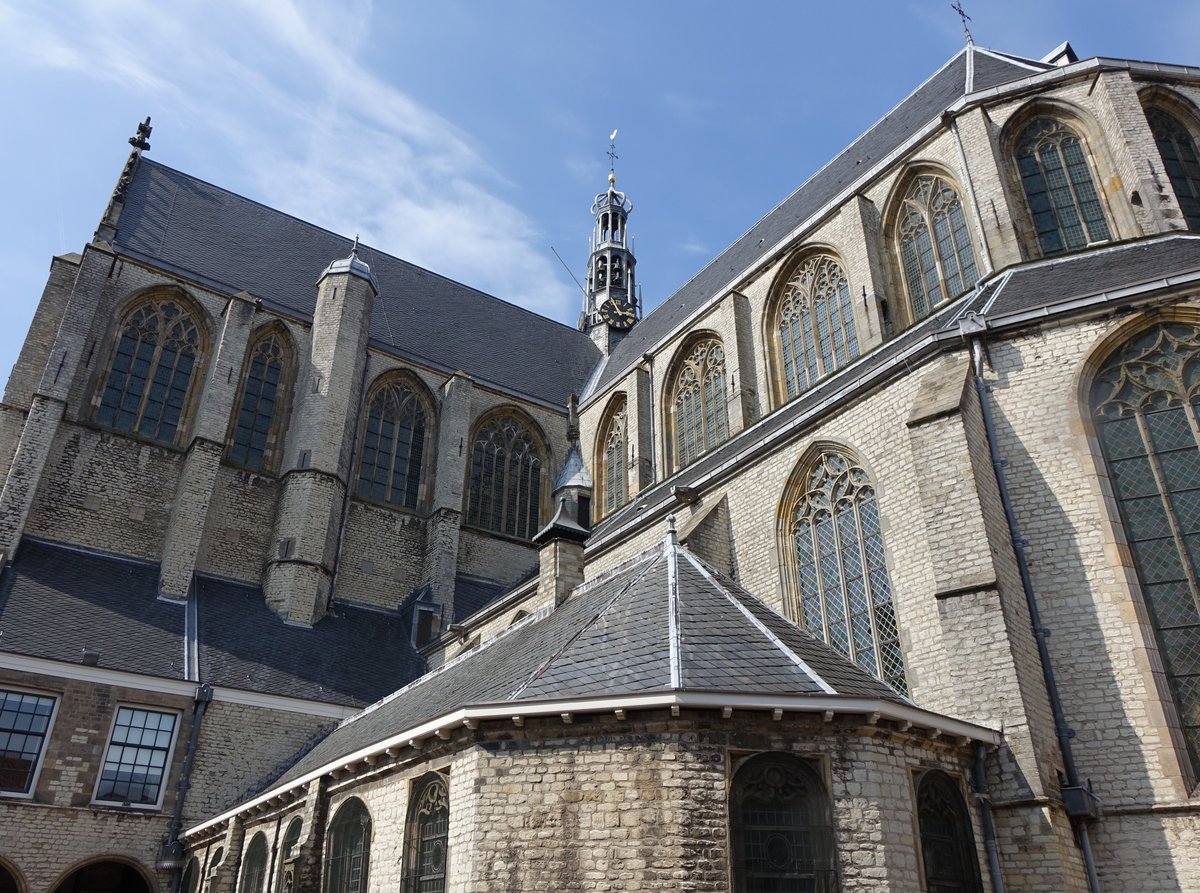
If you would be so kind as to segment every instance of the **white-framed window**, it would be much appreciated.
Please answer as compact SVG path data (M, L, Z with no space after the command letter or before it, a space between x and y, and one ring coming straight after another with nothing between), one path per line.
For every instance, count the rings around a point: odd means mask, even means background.
M94 797L96 802L157 809L161 806L179 721L179 713L125 705L117 707Z
M36 692L11 689L0 689L0 796L32 797L59 701L55 696Z

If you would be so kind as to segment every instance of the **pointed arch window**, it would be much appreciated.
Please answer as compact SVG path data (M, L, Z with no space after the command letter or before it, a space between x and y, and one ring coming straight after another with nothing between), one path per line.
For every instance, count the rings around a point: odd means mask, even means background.
M602 452L598 464L600 471L600 490L603 500L603 514L608 515L622 507L628 500L627 474L628 458L627 417L627 401L623 396L614 401L599 441Z
M340 807L330 827L329 834L329 857L326 868L326 893L366 893L370 854L371 820L366 807L359 799L352 798Z
M1158 324L1132 337L1108 358L1098 372L1090 393L1093 417L1141 587L1150 614L1195 775L1200 775L1200 327L1180 322Z
M180 302L167 298L155 298L140 303L127 312L120 325L116 347L100 397L95 419L102 425L167 444L174 444L202 354L202 337L197 322Z
M681 468L728 439L728 427L725 356L722 343L713 337L695 343L684 358L675 376L671 392L671 403L674 425L675 468Z
M249 360L243 380L242 393L234 423L229 453L230 460L251 470L260 470L272 463L277 454L285 414L286 390L291 378L292 358L290 347L278 331L268 331L254 342L249 352Z
M1173 189L1190 230L1200 231L1200 158L1198 154L1196 138L1180 120L1161 108L1151 106L1145 113Z
M446 887L449 813L448 786L445 777L437 773L429 773L420 780L414 790L409 809L406 837L405 866L405 893L444 893Z
M790 275L780 294L777 327L783 381L786 398L790 399L812 386L817 380L858 357L859 352L848 280L840 264L829 255L816 255L803 260Z
M290 865L299 854L299 847L303 824L302 818L296 817L290 822L284 834L280 850L275 893L292 893L295 877L294 865Z
M491 417L477 431L473 439L468 500L467 523L488 530L524 539L530 539L539 529L545 449L532 427L513 415L505 414Z
M781 891L805 891L809 893L834 893L838 887L831 804L826 788L815 770L805 762L788 754L764 754L750 758L735 772L730 795L730 829L734 893L777 893Z
M970 289L978 278L976 260L959 194L949 181L937 175L922 175L914 178L904 195L896 224L895 238L914 319L923 318L940 305Z
M926 892L931 893L982 893L978 861L970 817L959 785L945 772L932 770L923 774L918 784L918 819Z
M1016 163L1041 249L1045 256L1085 247L1089 244L1110 240L1111 233L1087 158L1087 150L1079 135L1060 121L1050 118L1037 118L1025 128L1015 146Z
M408 509L416 509L421 501L422 471L430 434L429 413L422 398L408 380L392 377L378 382L372 389L368 400L358 478L357 493L361 497Z
M255 834L244 856L241 868L241 882L239 886L239 893L263 893L265 879L267 868L267 843L265 834L260 831Z
M835 451L823 451L806 475L803 492L790 515L790 539L795 555L801 626L901 693L907 693L904 665L886 563L875 492L867 473L847 456Z

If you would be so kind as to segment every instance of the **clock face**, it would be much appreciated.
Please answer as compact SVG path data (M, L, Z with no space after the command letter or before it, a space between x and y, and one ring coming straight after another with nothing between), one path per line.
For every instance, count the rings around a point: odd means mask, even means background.
M610 326L616 329L625 330L631 328L637 320L635 310L629 303L610 298L602 304L599 310L602 319Z

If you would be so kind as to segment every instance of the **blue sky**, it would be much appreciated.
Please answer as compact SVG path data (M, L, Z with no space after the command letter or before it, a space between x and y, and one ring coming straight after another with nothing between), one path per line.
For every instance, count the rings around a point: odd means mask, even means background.
M607 134L618 126L619 183L636 205L631 221L645 303L653 308L963 46L962 30L948 0L859 0L853 3L512 0L311 3L300 0L130 0L0 2L0 89L6 134L0 145L7 212L0 248L8 290L0 304L0 380L7 377L43 286L51 255L79 249L91 236L128 151L126 140L144 116L152 115L154 159L442 273L572 325L579 312L579 292L549 250L553 244L579 276L586 260L590 200L605 185ZM1079 53L1199 64L1200 4L1187 0L1134 4L1112 0L964 0L977 44L1037 58L1067 38Z

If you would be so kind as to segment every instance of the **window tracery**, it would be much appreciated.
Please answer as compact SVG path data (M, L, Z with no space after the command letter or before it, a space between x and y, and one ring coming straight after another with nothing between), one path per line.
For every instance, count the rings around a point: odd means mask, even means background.
M340 807L330 827L329 836L329 857L326 869L326 893L366 893L370 851L371 819L366 807L359 799L351 798Z
M609 415L600 440L602 451L600 465L600 491L603 495L603 510L605 515L612 513L625 504L628 498L626 473L628 456L626 401L623 397L617 400Z
M725 357L722 343L713 337L698 342L690 349L676 374L671 392L671 403L674 417L675 467L681 468L725 441L728 436L728 426L725 366Z
M1196 138L1180 120L1163 109L1152 106L1146 110L1146 116L1170 181L1190 230L1200 230L1200 158L1198 154Z
M429 426L426 406L414 387L404 379L392 377L378 382L372 390L368 401L360 460L357 493L361 497L408 509L416 509L420 503L422 475Z
M859 355L849 284L842 267L833 257L821 254L812 256L801 262L790 275L780 295L777 329L786 398L791 399L810 387L820 378L847 364Z
M250 360L244 378L241 399L235 420L229 454L230 460L252 470L260 470L268 464L276 447L283 420L283 410L291 363L289 350L279 332L271 331L256 341L250 350Z
M904 195L896 224L895 238L914 319L922 319L940 305L971 288L978 278L977 264L959 193L948 180L936 175L922 175L914 178Z
M1200 327L1172 321L1156 325L1130 338L1100 367L1091 389L1092 413L1126 534L1157 639L1195 773L1200 775Z
M541 505L542 477L545 451L531 427L513 415L504 414L492 417L477 430L473 442L468 500L467 523L488 530L524 539L530 538L538 531Z
M934 770L924 773L918 785L917 806L926 893L982 893L977 854L969 815L961 791L953 779L944 772Z
M414 791L408 816L405 887L406 893L444 893L446 884L449 812L448 788L446 780L441 774L431 773L425 776Z
M1015 148L1016 163L1041 249L1045 256L1086 247L1090 243L1108 241L1112 236L1087 157L1087 150L1078 134L1056 118L1037 118L1026 126Z
M241 868L241 882L239 888L240 893L263 893L265 879L267 867L267 844L265 834L260 831L255 834L245 854Z
M866 471L839 452L823 451L806 475L804 490L791 514L790 537L796 561L801 626L901 693L908 692L874 489Z
M100 424L167 444L173 443L186 406L194 372L201 360L202 338L197 323L178 301L168 298L154 298L140 303L128 312L121 323L116 347L100 397L96 418Z

